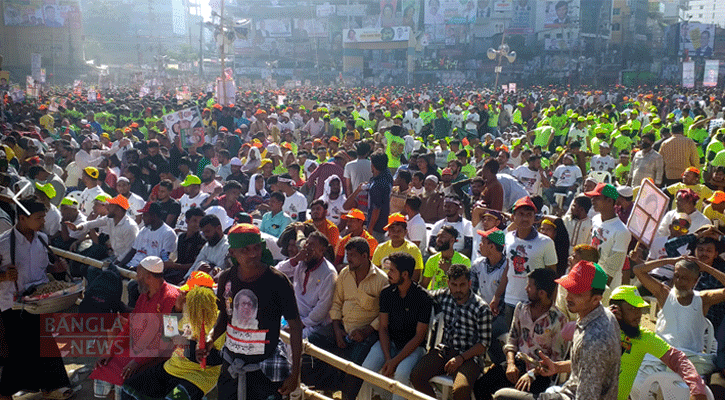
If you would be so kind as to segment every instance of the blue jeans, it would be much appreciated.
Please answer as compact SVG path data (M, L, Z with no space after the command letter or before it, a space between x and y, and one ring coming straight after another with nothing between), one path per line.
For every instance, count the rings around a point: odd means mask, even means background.
M412 387L410 383L410 373L413 368L426 352L423 347L417 347L412 353L399 363L395 371L393 379L408 386ZM378 373L385 363L384 355L381 347L380 340L374 344L362 365L365 368ZM390 355L392 359L399 354L402 349L398 349L391 340L390 345ZM391 400L404 400L404 398L399 396L394 395Z
M567 210L570 203L573 198L575 193L571 191L569 186L564 187L556 186L552 186L543 190L543 194L545 198L548 202L552 206L556 204L555 193L560 193L567 194L563 201L562 208L565 210Z

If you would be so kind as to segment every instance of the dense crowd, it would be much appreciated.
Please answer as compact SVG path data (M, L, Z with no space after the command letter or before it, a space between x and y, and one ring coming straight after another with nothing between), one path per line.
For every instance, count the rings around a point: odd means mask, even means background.
M216 386L219 398L268 399L290 394L302 383L321 391L342 391L343 400L356 399L364 382L301 353L301 339L434 397L433 377L451 375L453 399L614 399L641 398L649 389L642 384L655 373L673 370L688 385L691 399L725 398L725 234L725 140L723 91L667 87L590 90L534 87L515 94L451 87L303 88L285 91L239 91L233 104L218 104L210 92L181 100L171 93L155 98L125 88L89 94L54 89L35 100L16 102L4 95L0 121L0 276L1 344L0 400L23 390L42 390L46 398L67 398L74 394L53 338L37 336L40 317L12 306L30 288L66 273L87 280L80 312L129 314L130 328L117 338L116 351L97 361L93 375L95 396L128 399L201 399ZM197 109L200 129L167 128L164 115ZM53 256L50 246L109 263L103 270ZM654 331L642 326L644 308L659 309ZM442 338L434 344L425 341L432 324L442 324ZM122 297L120 268L137 272ZM173 333L163 340L167 314L183 316L167 328ZM280 341L281 329L290 332L289 346Z

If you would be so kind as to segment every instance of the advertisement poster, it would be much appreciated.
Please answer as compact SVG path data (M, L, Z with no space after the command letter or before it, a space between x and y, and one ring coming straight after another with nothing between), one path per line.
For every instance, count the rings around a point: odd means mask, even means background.
M410 37L410 28L406 26L396 26L398 27L380 28L370 28L348 29L343 30L343 43L362 43L381 42L404 41L408 41Z
M703 82L703 86L708 87L713 87L717 86L718 80L719 69L719 65L720 61L718 60L706 60L704 70Z
M713 52L715 31L715 25L711 25L692 22L684 22L680 24L680 56L686 53L691 57L711 57Z
M263 19L256 22L256 35L265 38L292 37L292 24L290 19Z
M695 63L691 61L683 63L682 82L683 87L689 88L693 88L695 84Z
M169 134L169 138L172 143L176 140L178 134L181 138L181 145L185 148L202 145L204 141L205 130L202 121L198 107L192 107L164 115L163 120Z
M80 25L80 8L78 1L64 0L4 0L4 22L6 26L17 27L23 27L42 26L52 28L59 28L67 26L76 27Z
M478 0L425 0L425 6L424 23L430 25L472 24L476 22L478 11Z

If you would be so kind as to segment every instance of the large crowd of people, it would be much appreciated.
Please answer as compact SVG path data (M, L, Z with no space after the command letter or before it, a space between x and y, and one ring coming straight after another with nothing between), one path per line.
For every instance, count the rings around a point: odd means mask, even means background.
M638 399L648 376L671 369L688 385L691 399L725 398L725 258L725 213L725 93L715 89L652 88L589 90L535 87L516 93L448 87L386 88L301 88L285 91L239 91L233 104L218 104L211 93L198 93L183 101L173 95L140 97L131 89L100 90L95 97L54 88L37 99L15 102L6 94L0 112L0 360L0 400L23 390L41 390L47 398L65 399L74 394L53 339L37 336L39 317L13 306L19 294L64 272L87 281L80 312L128 312L131 328L94 367L94 394L101 399L201 399L216 386L219 399L286 397L302 383L321 391L341 391L343 400L355 400L364 382L302 353L302 340L434 397L433 377L451 375L453 399ZM634 207L643 188L666 213L633 236L628 220L647 221L651 207ZM166 126L164 115L197 108L201 130ZM108 263L104 270L53 256L52 247ZM163 341L166 318L156 333L153 315L181 314L177 332ZM137 272L123 301L119 268ZM659 309L653 330L641 321L646 306ZM443 324L440 342L425 342L432 323ZM279 340L282 329L290 334L289 346Z

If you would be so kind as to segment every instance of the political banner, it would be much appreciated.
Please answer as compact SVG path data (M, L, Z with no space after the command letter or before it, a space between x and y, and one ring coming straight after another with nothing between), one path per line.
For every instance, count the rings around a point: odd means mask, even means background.
M204 143L205 131L198 107L195 106L164 115L163 120L171 142L174 143L177 136L180 136L181 145L185 148L196 146L200 146Z
M378 28L370 28L348 29L343 30L343 43L364 43L383 42L404 41L408 41L410 37L410 27L404 26L396 26L398 27Z
M613 4L613 0L585 0L580 2L580 22L581 36L588 37L599 37L609 39L611 35L610 29Z
M319 38L324 38L328 36L329 31L328 24L328 20L304 19L294 19L295 35L301 35L302 37Z
M691 57L711 57L713 53L715 32L715 25L691 22L684 22L680 24L680 55L684 56L686 52Z
M532 0L528 0L524 1L514 1L512 17L506 32L512 34L528 34L533 33L536 19L536 3Z
M263 19L256 22L256 35L265 38L269 38L292 37L292 23L290 19Z
M72 0L4 0L4 22L6 26L13 27L31 27L36 26L40 27L59 28L67 26L76 27L80 24L80 8L78 1Z
M718 80L719 69L719 65L720 61L718 60L706 60L705 63L703 81L703 86L708 87L713 87L717 86Z
M579 18L580 12L580 4L579 0L558 0L554 1L538 2L537 6L539 15L538 19L541 24L540 27L544 29L560 28L565 27L573 27Z
M430 25L472 24L476 22L478 11L478 0L425 0L425 6L424 23Z
M0 71L0 91L5 91L9 90L9 84L10 76L9 71Z
M669 201L669 197L658 188L648 179L641 181L641 188L638 193L634 206L626 224L633 237L647 247L651 247L659 222L668 208Z
M683 87L688 88L693 88L695 84L695 64L692 60L687 62L683 62L682 77L682 83Z

